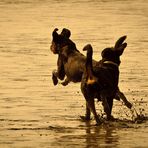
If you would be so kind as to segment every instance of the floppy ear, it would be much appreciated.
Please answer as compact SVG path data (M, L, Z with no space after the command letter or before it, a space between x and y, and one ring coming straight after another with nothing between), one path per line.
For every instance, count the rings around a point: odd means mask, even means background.
M119 48L122 44L126 38L126 36L123 36L119 38L116 42L114 48L115 49Z
M57 32L58 30L59 29L55 28L52 34L53 38L53 41L56 42L58 41L59 36Z
M124 50L127 46L127 43L122 43L124 44L120 45L120 47L116 49L117 52L119 56L122 55L122 54Z
M69 29L63 28L62 33L61 31L61 35L67 38L69 38L71 35L71 33Z

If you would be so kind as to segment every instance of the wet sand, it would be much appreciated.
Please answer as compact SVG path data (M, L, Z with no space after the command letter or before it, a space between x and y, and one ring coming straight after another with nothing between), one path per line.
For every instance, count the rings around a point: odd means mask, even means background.
M147 107L148 87L148 49L148 2L144 0L135 0L134 2L129 0L119 1L114 0L96 1L89 1L85 0L77 1L70 1L34 0L16 0L12 1L8 0L0 0L0 67L1 71L0 94L0 147L10 147L14 148L19 147L24 148L29 147L53 147L57 148L78 147L82 148L99 147L130 147L128 148L139 147L146 148L148 145L148 111ZM85 113L85 101L80 90L80 84L71 83L65 87L60 85L53 86L51 78L52 69L56 69L56 64L57 56L52 54L49 48L51 41L51 33L56 26L60 29L67 27L73 32L71 38L76 44L80 52L85 44L91 43L94 49L94 59L100 59L100 54L103 48L113 46L114 42L122 35L127 35L127 41L128 45L121 59L119 88L124 92L126 96L134 105L138 113L144 116L143 122L132 123L132 113L120 101L114 101L113 112L113 116L118 120L113 122L107 122L97 127L93 119L89 122L83 122L79 117ZM101 103L96 102L97 112L102 115L102 108Z

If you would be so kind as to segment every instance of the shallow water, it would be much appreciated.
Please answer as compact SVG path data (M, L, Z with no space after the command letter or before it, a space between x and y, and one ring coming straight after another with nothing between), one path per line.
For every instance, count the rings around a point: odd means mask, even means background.
M147 107L148 87L148 48L148 2L144 0L137 0L133 1L127 0L91 0L93 1L86 0L72 1L64 0L41 0L0 0L0 67L1 71L0 94L0 147L79 147L83 148L98 147L148 147L148 111ZM140 123L132 123L132 114L120 101L114 101L113 113L114 117L118 119L116 122L109 122L97 127L94 120L87 123L81 121L79 116L85 114L85 101L80 91L80 84L75 84L71 83L65 87L59 85L55 87L52 83L51 78L51 71L56 68L56 64L57 56L53 55L49 49L51 41L51 33L56 26L60 29L67 27L73 32L71 38L76 44L80 51L86 43L91 43L94 49L94 58L99 60L101 50L108 46L113 46L114 42L122 35L127 35L127 40L128 45L121 59L122 61L120 68L120 80L119 87L124 92L127 97L134 105L138 113L145 116L145 120ZM97 104L97 112L102 113L101 104Z

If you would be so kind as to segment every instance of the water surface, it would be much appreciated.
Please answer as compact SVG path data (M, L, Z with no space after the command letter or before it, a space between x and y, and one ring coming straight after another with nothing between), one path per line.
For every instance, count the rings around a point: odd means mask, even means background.
M116 40L123 35L127 35L127 40L128 45L121 59L122 61L120 68L120 80L119 87L124 92L127 97L134 105L139 114L142 113L147 118L148 111L147 107L148 87L148 35L148 2L145 0L137 0L133 1L127 0L81 0L77 1L59 0L0 0L0 67L1 71L0 94L0 147L78 147L82 148L99 147L148 147L148 121L146 120L139 124L130 122L132 117L131 113L120 101L114 101L113 114L118 120L117 122L111 122L96 128L94 119L90 123L82 122L79 116L85 114L85 101L80 91L80 84L75 84L71 83L65 87L59 85L55 87L52 83L51 78L52 69L56 69L56 64L57 56L52 54L49 48L51 41L51 34L54 28L58 27L60 32L65 27L70 29L72 33L71 38L76 44L80 52L85 44L91 43L94 49L94 59L100 59L100 54L103 48L113 46ZM97 102L97 112L101 113L102 109L101 104Z

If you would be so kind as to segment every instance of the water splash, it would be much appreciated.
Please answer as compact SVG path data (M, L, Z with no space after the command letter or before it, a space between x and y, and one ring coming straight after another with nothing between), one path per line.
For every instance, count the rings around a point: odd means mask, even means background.
M134 106L133 106L130 111L131 111L132 116L132 120L134 123L138 123L138 124L142 123L146 120L146 116L144 112L144 109L140 108L139 109L139 114L138 112Z

